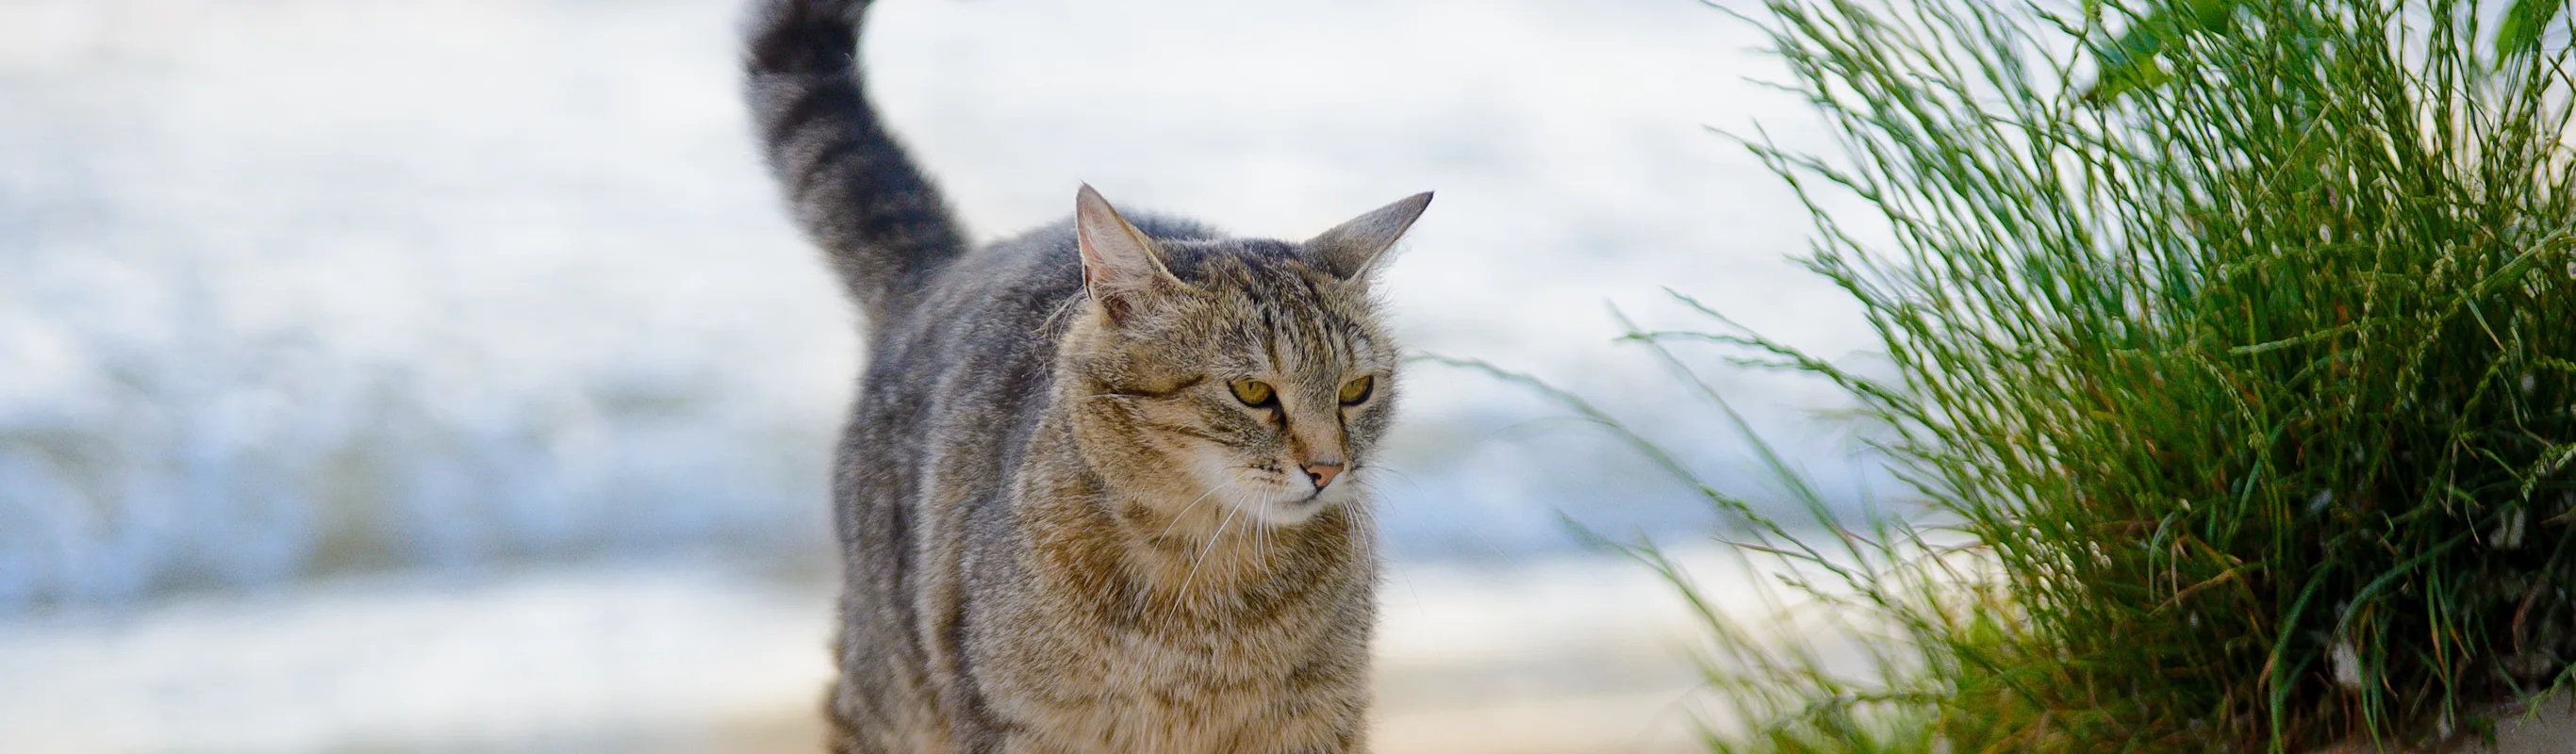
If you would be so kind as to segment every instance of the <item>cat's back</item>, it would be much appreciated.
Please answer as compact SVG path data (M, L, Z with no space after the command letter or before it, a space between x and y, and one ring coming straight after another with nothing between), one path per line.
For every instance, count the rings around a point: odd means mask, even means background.
M989 244L943 269L924 286L919 305L884 322L872 323L871 366L883 364L912 388L946 398L1016 408L1046 394L1051 364L1064 326L1085 293L1073 222L1067 219ZM1194 221L1150 216L1134 217L1133 224L1160 242L1221 239L1224 235Z

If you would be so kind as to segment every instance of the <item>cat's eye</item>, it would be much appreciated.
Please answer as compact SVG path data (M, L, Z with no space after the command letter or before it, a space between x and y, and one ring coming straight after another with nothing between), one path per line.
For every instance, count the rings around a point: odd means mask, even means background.
M1346 383L1340 390L1338 396L1341 403L1346 406L1355 405L1366 401L1373 392L1374 381L1373 376L1364 376Z
M1241 379L1230 382L1229 386L1235 397L1247 406L1261 408L1276 405L1276 394L1269 384L1256 380Z

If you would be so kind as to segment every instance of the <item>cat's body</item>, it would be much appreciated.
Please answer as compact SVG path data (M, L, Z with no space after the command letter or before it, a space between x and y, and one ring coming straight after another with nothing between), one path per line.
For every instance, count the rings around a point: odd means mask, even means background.
M1074 220L971 251L932 187L876 122L855 75L854 31L864 1L762 0L751 19L748 94L778 175L810 237L824 247L869 318L870 361L840 449L834 489L844 564L834 749L851 752L1346 752L1364 748L1368 651L1379 556L1355 478L1392 415L1394 350L1365 291L1365 275L1429 199L1419 195L1300 243L1227 238L1188 222L1146 219L1131 224L1085 188Z
M1070 229L1059 226L961 258L951 285L935 285L912 315L877 330L863 395L841 450L840 523L847 562L839 712L854 729L993 729L1015 719L1048 718L1097 730L1098 740L1126 742L1110 751L1280 751L1237 736L1278 736L1290 727L1322 725L1312 751L1347 751L1361 721L1375 563L1370 531L1340 508L1302 526L1267 532L1272 552L1255 551L1250 522L1238 520L1212 548L1205 522L1184 532L1167 514L1120 510L1076 453L1069 429L1046 414L1061 392L1051 375L1067 310L1084 296L1078 264L1061 244ZM1327 708L1260 710L1294 690ZM923 741L889 751L944 751Z

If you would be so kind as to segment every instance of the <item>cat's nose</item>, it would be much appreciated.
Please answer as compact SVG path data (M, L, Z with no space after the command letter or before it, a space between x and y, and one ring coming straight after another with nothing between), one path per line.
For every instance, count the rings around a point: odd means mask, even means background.
M1321 489L1329 485L1342 471L1344 464L1337 461L1310 463L1305 465L1303 469L1315 488Z

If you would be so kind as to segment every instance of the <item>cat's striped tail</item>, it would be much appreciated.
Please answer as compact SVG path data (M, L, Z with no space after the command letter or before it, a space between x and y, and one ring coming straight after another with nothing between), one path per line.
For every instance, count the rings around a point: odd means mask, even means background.
M745 93L768 164L806 235L823 249L847 289L876 323L907 310L928 276L966 251L965 236L937 190L887 131L868 101L859 69L858 33L868 0L754 0L745 30Z

